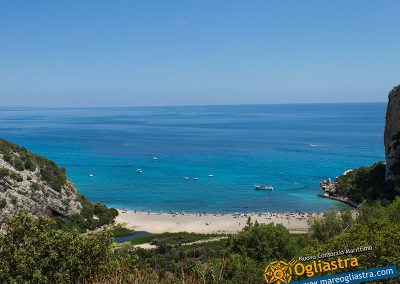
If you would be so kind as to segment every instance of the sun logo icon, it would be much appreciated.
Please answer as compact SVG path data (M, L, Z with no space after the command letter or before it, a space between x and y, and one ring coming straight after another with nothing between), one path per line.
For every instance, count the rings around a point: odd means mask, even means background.
M292 273L292 266L296 263L296 259L292 259L289 263L287 263L283 261L275 261L270 263L266 268L264 272L264 278L268 284L289 284L292 279L293 274Z

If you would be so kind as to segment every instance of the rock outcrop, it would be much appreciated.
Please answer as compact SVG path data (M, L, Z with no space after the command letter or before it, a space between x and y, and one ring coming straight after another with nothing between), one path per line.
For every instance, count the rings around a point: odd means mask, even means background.
M386 181L400 181L400 85L393 88L390 92L388 96L388 102L386 114L386 122L384 134L385 153L386 163L386 170L385 177Z
M331 178L327 178L329 179L323 180L320 183L320 189L324 191L325 193L330 194L335 194L336 192L337 183L336 182L332 182Z
M56 164L40 156L34 154L21 147L0 138L0 224L7 217L19 209L24 209L34 215L45 214L51 216L63 216L65 217L80 213L82 207L77 194L77 190L71 181L67 180L64 170L59 168Z

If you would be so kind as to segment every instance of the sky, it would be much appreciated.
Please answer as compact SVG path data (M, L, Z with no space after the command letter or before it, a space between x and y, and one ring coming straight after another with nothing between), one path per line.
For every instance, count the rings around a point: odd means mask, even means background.
M400 28L399 19L400 1L339 0L333 1L322 0L314 1L261 0L241 1L232 0L170 1L137 0L133 1L77 0L25 0L0 0L0 106L74 106L78 107L123 106L243 104L348 102L384 102L391 87L400 83Z

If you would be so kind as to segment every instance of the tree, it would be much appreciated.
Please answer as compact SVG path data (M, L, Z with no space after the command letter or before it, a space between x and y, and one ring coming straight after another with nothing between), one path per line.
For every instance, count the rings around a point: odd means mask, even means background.
M80 235L78 231L63 231L55 228L54 223L49 217L42 216L34 219L25 212L20 211L5 222L6 233L0 236L0 283L76 283L84 279L89 279L92 275L100 273L107 267L111 260L111 249L112 239L110 235L106 233L102 233L89 235Z
M257 283L264 282L262 279L263 275L264 265L260 263L249 257L245 257L237 254L232 254L228 256L225 264L223 276L225 280L230 280L223 283L239 284L244 283Z
M348 230L337 235L324 244L318 243L306 249L303 255L317 255L318 253L322 253L338 251L343 251L347 249L353 249L361 247L367 247L371 246L372 250L351 254L359 259L359 265L358 269L367 269L395 264L396 265L400 265L400 225L391 223L390 221L382 219L371 219L362 224L357 224L353 226ZM388 281L387 283L399 283L397 279L392 282Z
M294 257L299 250L300 249L297 243L297 238L289 233L289 232L283 225L271 223L269 224L259 224L258 222L252 223L250 219L249 219L246 226L238 234L231 237L228 246L231 251L240 255L249 257L257 261L261 261L277 259L284 259L289 260Z
M325 241L330 238L338 234L347 228L349 228L354 222L351 211L349 210L343 210L339 213L333 210L327 210L324 216L320 217L313 217L310 222L310 230L311 236L319 241Z
M354 249L362 247L372 247L372 250L355 253L346 256L358 257L359 263L359 269L366 269L383 266L400 264L400 199L398 196L392 203L387 206L383 206L379 203L363 206L359 212L359 215L352 224L349 225L346 230L339 231L339 226L343 227L343 222L337 214L335 218L330 214L318 220L318 225L313 224L312 231L319 241L310 246L303 251L301 255L315 255L328 252L343 251L347 249ZM399 278L394 279L387 279L384 283L399 283ZM333 223L333 229L328 226ZM337 235L332 233L338 231Z

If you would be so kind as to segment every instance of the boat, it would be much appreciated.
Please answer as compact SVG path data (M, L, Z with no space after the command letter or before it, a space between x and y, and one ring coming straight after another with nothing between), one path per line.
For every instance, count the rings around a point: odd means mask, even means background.
M269 185L255 185L255 189L258 190L265 190L272 191L274 189L273 186Z
M199 178L198 177L194 177L193 180L199 180Z
M189 180L191 178L187 176L184 177L185 180Z
M158 160L158 157L154 156L153 155L152 160Z
M144 171L141 169L137 169L137 171L136 172L140 174L141 173Z
M214 174L209 174L208 176L210 177L214 177Z
M89 175L90 177L94 177L94 174L90 173Z

